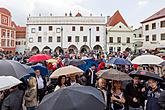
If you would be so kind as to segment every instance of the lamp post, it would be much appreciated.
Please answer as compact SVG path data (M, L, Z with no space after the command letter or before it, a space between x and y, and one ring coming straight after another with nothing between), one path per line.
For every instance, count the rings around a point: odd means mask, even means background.
M89 45L90 49L92 49L91 46L91 28L89 28Z
M61 43L61 47L63 50L63 27L61 25L61 41L60 39Z

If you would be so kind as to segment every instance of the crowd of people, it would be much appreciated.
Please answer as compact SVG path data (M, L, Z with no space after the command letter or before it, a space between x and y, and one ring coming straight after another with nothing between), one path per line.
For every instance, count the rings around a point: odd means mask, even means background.
M38 105L42 100L44 96L50 93L55 92L59 89L64 88L70 86L79 86L81 85L86 86L90 86L94 87L98 89L102 95L107 106L104 110L165 110L165 99L164 101L165 87L163 81L159 81L155 79L142 80L137 76L131 77L134 79L130 81L125 81L107 80L103 78L97 76L96 73L100 70L109 69L114 68L119 70L128 74L130 72L134 70L144 70L152 72L156 72L154 66L150 65L143 67L143 65L119 65L115 66L106 63L112 57L118 57L126 59L131 60L133 56L128 52L123 53L117 52L119 53L114 53L106 54L102 52L95 53L88 53L76 55L74 54L69 54L65 53L65 55L53 55L58 62L54 65L50 63L42 62L37 62L45 66L49 71L49 75L42 75L40 70L38 69L34 71L34 75L29 77L26 79L21 79L23 83L19 85L15 86L8 90L0 91L0 110L21 110L25 109L30 110L36 110ZM52 72L64 66L68 66L63 62L68 59L82 59L80 60L88 59L92 59L96 61L99 65L93 64L89 66L83 74L84 75L79 75L71 74L68 76L63 75L58 77L59 78L51 79L49 77ZM1 59L5 59L16 60L20 62L29 65L33 65L37 63L28 63L27 60L29 56L25 54L23 55L17 53L14 55L6 56L1 56ZM165 80L165 75L162 75L163 80Z

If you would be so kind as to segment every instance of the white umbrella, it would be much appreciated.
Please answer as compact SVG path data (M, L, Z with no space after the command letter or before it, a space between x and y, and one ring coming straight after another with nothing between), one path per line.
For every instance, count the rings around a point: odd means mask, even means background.
M69 66L63 67L60 68L55 71L51 74L50 78L56 78L63 75L76 74L80 74L84 72L84 71L80 69L77 67L70 65Z
M157 65L163 62L164 60L161 58L157 56L153 55L143 55L139 56L135 58L132 60L132 64L152 64Z
M20 80L12 76L0 76L0 91L7 90L5 89L10 89L10 88L15 86L23 82L20 81Z

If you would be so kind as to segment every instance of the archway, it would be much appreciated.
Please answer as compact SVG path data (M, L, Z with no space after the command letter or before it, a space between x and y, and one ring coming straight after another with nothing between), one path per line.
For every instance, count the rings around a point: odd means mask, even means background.
M42 52L47 54L51 53L51 48L47 46L45 46L42 50Z
M39 53L40 52L38 47L37 46L33 46L35 47L32 47L31 52L34 53Z
M85 53L90 51L90 49L87 45L83 45L80 49L80 53Z
M55 53L59 54L63 54L64 53L63 49L59 46L55 48L54 51Z
M99 45L95 45L93 48L93 50L95 50L102 51L102 47Z
M78 53L78 48L74 45L70 45L68 48L69 55L70 54L74 54Z

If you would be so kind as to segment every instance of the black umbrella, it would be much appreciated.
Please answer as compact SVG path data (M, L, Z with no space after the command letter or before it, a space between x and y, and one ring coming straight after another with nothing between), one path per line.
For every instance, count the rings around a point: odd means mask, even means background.
M101 92L95 88L91 87L80 86L74 87L76 86L68 87L61 89L57 90L57 91L52 93L45 96L38 107L38 110L104 110L105 106L104 100Z
M153 79L158 81L162 81L163 80L159 75L155 73L142 70L137 70L139 71L133 71L129 73L129 75L135 77L133 76L138 76L140 79L145 80Z
M77 66L81 65L86 64L86 62L80 59L74 59L70 60L66 60L64 63L66 65L72 65Z
M19 79L23 77L24 76L26 76L28 72L26 68L20 63L16 61L10 60L0 60L0 76L11 76L15 77Z

